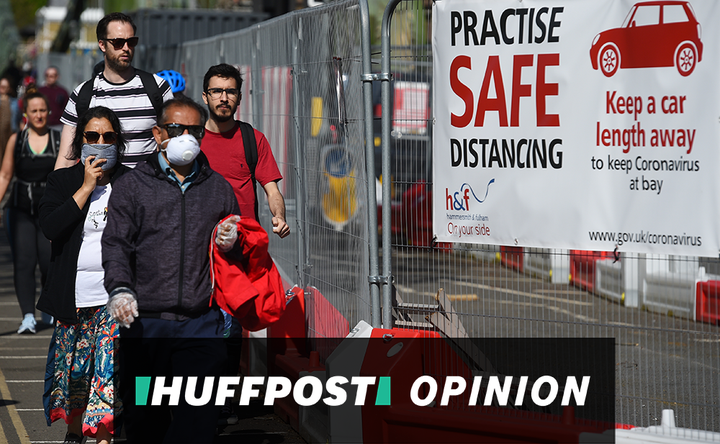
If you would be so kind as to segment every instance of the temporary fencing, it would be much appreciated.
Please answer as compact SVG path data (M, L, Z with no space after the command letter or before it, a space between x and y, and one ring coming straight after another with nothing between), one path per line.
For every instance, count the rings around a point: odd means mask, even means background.
M418 108L432 107L424 98L424 86L432 87L432 56L426 47L430 42L431 3L420 1L391 1L386 10L387 30L382 33L391 43L383 46L383 66L395 80L383 109L383 116L393 116L391 124L383 129L383 155L388 156L389 171L383 170L383 176L391 175L392 183L384 193L383 207L387 206L392 228L392 249L383 251L392 253L392 271L397 295L396 328L419 328L474 337L531 337L535 338L614 337L616 342L616 422L642 427L658 426L664 409L673 408L680 428L720 431L720 412L717 401L720 395L720 330L718 326L718 259L629 253L619 251L593 252L469 244L438 244L432 239L431 200L447 196L432 196L432 176L429 164L418 173L417 164L403 160L407 147L412 145L417 163L431 158L432 113L402 112L408 101L408 85L419 85L410 94ZM448 304L438 300L439 288L444 290ZM720 439L716 433L704 436L709 441ZM433 316L439 309L446 313L444 317ZM414 122L399 121L400 115ZM682 430L674 430L675 436L682 436ZM474 87L480 89L481 78Z
M330 311L308 303L309 337L322 336L322 330L315 322L334 323L312 311L316 308L326 315L335 313L351 325L370 319L369 254L364 124L361 74L362 70L360 11L357 2L335 2L326 6L299 11L234 32L181 44L178 50L189 93L195 100L202 101L203 76L210 66L225 63L237 66L243 75L242 98L237 117L252 124L267 137L284 179L280 183L287 207L287 221L294 235L282 240L271 234L271 253L288 282L299 286L312 294L315 287L334 309ZM271 232L271 214L260 191L260 221Z
M346 0L294 12L233 33L183 43L171 49L175 65L145 69L176 69L186 77L188 95L201 102L203 76L209 67L222 62L238 66L245 78L238 118L250 122L267 136L285 180L281 181L292 236L284 240L270 234L270 251L289 286L296 286L289 318L297 319L308 341L292 349L306 361L294 368L288 360L282 363L284 369L318 369L334 351L320 346L314 339L343 336L359 325L396 331L414 330L447 337L496 338L615 338L616 422L646 428L659 425L666 409L675 411L678 435L686 430L720 432L720 341L719 314L720 262L716 259L628 253L619 251L592 252L486 245L436 243L432 236L432 102L431 1L391 1L383 16L381 53L369 54L369 29L364 2ZM260 191L260 221L271 233L271 214ZM267 336L292 337L298 333L283 322ZM707 433L705 440L717 440L717 434ZM382 231L382 242L378 242L378 225Z
M453 336L527 338L613 337L616 341L616 416L618 422L646 428L658 424L664 409L673 408L681 428L720 431L720 356L720 329L710 322L717 313L716 280L720 280L719 261L712 259L642 254L533 249L512 245L500 246L436 244L432 238L432 53L430 47L431 3L420 1L392 1L384 18L382 60L375 52L370 74L364 68L360 5L350 1L299 11L232 33L183 44L178 49L191 96L201 101L202 77L209 66L222 62L238 65L245 78L239 115L267 135L284 176L283 186L293 238L281 240L271 235L271 251L288 282L304 289L305 329L309 339L337 333L365 321L375 326L420 329ZM372 110L366 110L363 87L372 82ZM383 289L382 322L372 292ZM270 230L270 213L262 204L261 221ZM373 240L376 222L382 227L383 242ZM365 128L367 111L373 112L372 133ZM383 185L379 200L371 193L374 183ZM367 138L371 138L375 152L366 156ZM333 350L321 350L321 362ZM440 288L447 297L439 302ZM387 247L376 253L379 244Z

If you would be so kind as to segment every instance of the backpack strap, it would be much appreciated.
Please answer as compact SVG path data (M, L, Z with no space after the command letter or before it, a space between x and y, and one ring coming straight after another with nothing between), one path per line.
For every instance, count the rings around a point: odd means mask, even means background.
M135 70L139 77L156 113L156 116L159 116L161 107L163 103L163 98L159 88L154 78L153 74L147 72L136 68ZM94 72L93 77L84 84L78 94L76 102L76 111L78 117L88 110L90 106L90 102L93 96L93 91L95 80L100 72Z
M51 129L50 132L50 144L53 150L53 153L56 158L58 156L61 138L61 134L60 132L53 129Z
M28 137L27 133L27 129L24 129L17 132L16 140L14 148L14 159L15 171L17 171L19 161L22 155L22 149L24 144Z
M246 122L238 121L242 135L246 161L250 170L252 185L253 184L255 220L259 219L258 210L258 204L255 172L258 161L258 157L257 142L255 136L253 127Z
M92 77L92 78L85 82L78 93L76 101L75 100L76 112L78 118L84 114L88 110L90 106L90 102L92 98L94 85L97 74Z
M146 92L156 112L158 120L160 116L160 112L163 102L163 98L159 88L153 74L136 68L135 71L139 76L142 82Z

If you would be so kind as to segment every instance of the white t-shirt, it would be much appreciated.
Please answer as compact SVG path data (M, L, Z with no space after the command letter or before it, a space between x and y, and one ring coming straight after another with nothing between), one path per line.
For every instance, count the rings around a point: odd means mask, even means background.
M77 308L94 307L107 304L109 296L104 287L104 271L102 266L101 243L102 234L107 222L107 211L108 201L111 191L111 184L96 187L90 197L90 204L87 216L84 222L81 245L77 263L75 300Z

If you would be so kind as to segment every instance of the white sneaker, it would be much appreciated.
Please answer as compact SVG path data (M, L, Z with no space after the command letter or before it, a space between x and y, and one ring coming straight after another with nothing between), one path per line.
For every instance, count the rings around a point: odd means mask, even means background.
M24 316L24 317L22 322L17 332L19 334L25 333L36 334L36 321L33 314L29 313Z

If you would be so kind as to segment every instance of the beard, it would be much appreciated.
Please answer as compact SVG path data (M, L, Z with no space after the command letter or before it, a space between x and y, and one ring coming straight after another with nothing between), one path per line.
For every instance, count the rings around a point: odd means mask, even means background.
M132 51L128 53L129 59L128 61L120 60L121 53L117 53L117 55L110 55L106 53L105 61L108 67L112 70L116 72L121 72L129 68L131 65L134 54Z
M229 121L234 118L235 113L236 111L236 107L231 106L230 113L226 115L224 114L220 115L216 113L214 109L210 108L208 109L211 119L217 122L224 123Z

